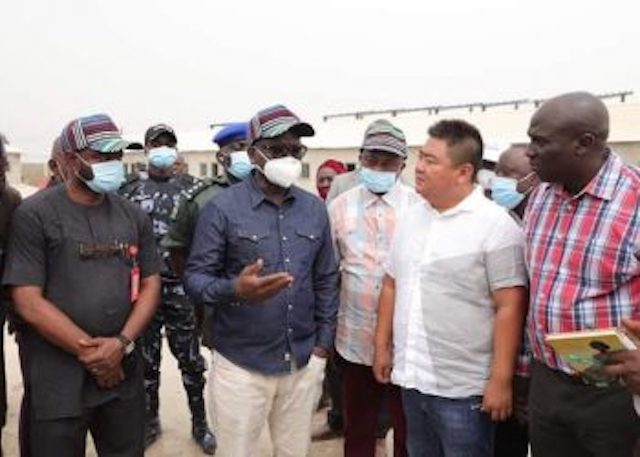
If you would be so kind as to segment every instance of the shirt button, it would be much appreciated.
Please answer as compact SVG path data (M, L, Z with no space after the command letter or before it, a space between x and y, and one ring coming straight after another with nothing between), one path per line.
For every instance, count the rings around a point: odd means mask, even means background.
M284 215L283 214L279 214L279 218L282 219L284 218Z
M288 310L291 311L293 310L293 307L290 303L288 306Z
M292 333L293 331L292 327L291 329L290 327L288 330L288 333Z
M252 238L254 241L257 240L257 236L255 235L253 235Z
M285 258L285 262L288 263L290 262L290 258L286 257L288 258Z
M284 356L284 360L286 361L290 361L291 355L290 357L290 353L285 353Z
M285 237L284 235L282 238L283 241L286 241L287 239L286 235Z

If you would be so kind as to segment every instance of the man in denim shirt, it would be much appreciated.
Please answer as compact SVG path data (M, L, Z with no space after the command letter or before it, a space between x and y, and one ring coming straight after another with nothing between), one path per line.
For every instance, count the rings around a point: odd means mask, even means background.
M263 426L268 421L275 456L306 457L310 444L312 416L319 397L328 352L332 348L336 322L337 298L337 268L333 252L329 222L324 203L316 197L291 184L300 176L302 158L306 150L299 137L314 135L313 128L300 120L284 106L275 106L261 111L251 120L249 128L249 155L256 168L252 176L216 195L201 213L185 274L185 287L195 300L217 308L213 329L214 348L210 383L213 413L221 455L255 456L258 450L257 442Z

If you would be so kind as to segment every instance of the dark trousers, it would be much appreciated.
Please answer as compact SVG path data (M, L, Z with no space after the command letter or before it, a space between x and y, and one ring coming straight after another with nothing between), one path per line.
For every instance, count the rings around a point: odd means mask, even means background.
M193 419L197 421L206 421L206 416L203 392L205 381L204 375L205 367L205 362L200 352L200 346L195 319L194 308L180 286L171 287L163 285L163 292L162 301L154 317L143 334L142 341L142 352L143 356L146 399L147 417L152 418L158 415L161 353L162 342L161 329L164 327L171 352L178 362Z
M345 425L345 431L344 453L345 457L374 457L378 424L379 411L385 403L389 409L394 431L394 457L403 457L407 456L406 447L406 428L399 387L391 385L378 383L375 379L370 366L355 364L341 358L340 362L342 369L342 395Z
M330 429L335 432L342 432L344 428L341 379L341 366L338 360L338 355L336 354L328 360L325 371L325 384L331 403L330 409L327 413L327 423Z
M496 424L495 431L495 442L494 457L527 457L529 448L529 443L528 426L519 422L516 418L512 416L508 420Z
M0 303L0 320L1 318L0 327L0 432L6 423L7 403L6 381L5 370L4 345L4 327L6 310L6 306L4 303ZM3 453L2 451L1 434L0 436L0 457L2 457Z
M535 362L533 368L530 395L529 411L531 444L533 457L629 457L633 455L634 445L640 435L640 420L633 407L631 394L622 387L600 388L584 384L579 380Z
M489 416L481 410L482 402L482 397L478 396L453 399L424 394L414 389L402 389L402 400L406 415L407 423L407 445L410 457L493 457L494 426Z
M30 420L30 386L26 375L28 364L28 352L23 341L23 333L17 329L15 334L18 347L18 352L21 370L23 385L23 396L20 408L19 416L18 431L19 449L21 457L31 457L30 446L29 426Z
M37 421L32 413L29 428L31 446L31 457L85 457L87 431L91 433L99 457L142 457L144 453L144 396L140 394L126 400L115 399L97 407L85 410L81 417Z

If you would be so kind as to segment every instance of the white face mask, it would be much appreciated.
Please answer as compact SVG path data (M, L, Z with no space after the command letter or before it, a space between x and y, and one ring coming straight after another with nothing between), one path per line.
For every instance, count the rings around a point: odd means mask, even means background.
M269 159L260 149L256 148L265 159L266 161L263 170L260 170L268 181L280 187L287 189L301 176L302 170L302 164L300 160L290 156L274 159Z

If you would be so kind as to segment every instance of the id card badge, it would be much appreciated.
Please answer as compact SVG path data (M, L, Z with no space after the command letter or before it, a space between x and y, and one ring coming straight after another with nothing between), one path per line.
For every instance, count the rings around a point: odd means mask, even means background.
M130 275L130 294L131 302L134 303L136 302L139 296L140 288L140 267L138 263L138 250L137 246L130 246L128 250L128 255L132 262L132 265Z
M131 302L134 303L136 302L139 296L140 286L140 268L136 263L131 270L131 283L130 287L131 293Z

